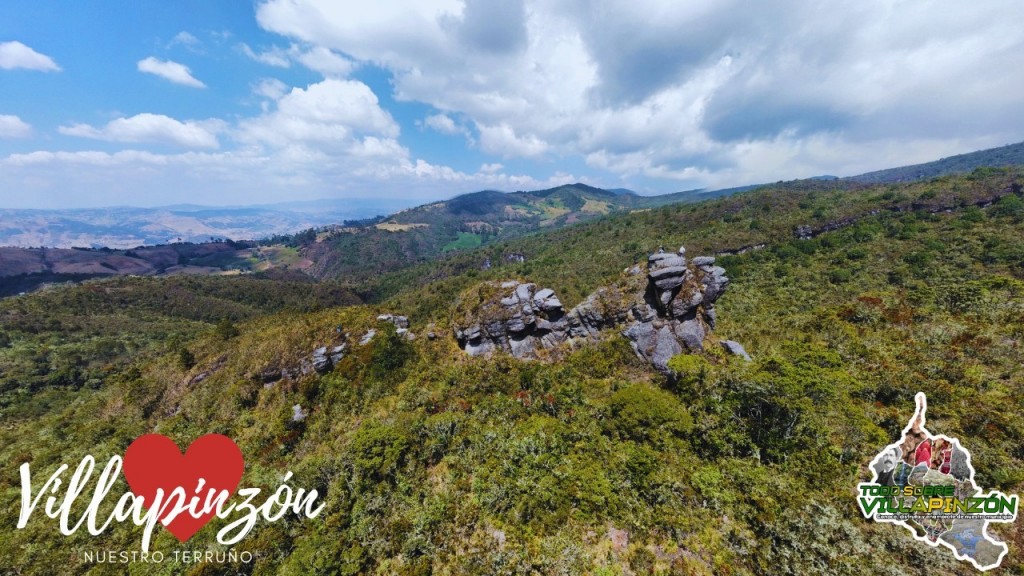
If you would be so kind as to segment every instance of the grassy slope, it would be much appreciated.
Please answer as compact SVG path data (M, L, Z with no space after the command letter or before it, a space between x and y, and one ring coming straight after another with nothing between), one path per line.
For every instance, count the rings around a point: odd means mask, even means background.
M1024 328L1024 209L1010 197L992 207L931 214L927 208L974 201L1002 193L1020 174L999 173L850 192L826 183L764 191L693 207L672 207L607 219L442 260L431 277L423 269L384 279L376 290L389 298L378 305L256 317L240 325L241 335L225 340L208 331L186 344L199 363L186 371L169 354L144 357L134 370L115 368L99 389L61 390L68 402L0 430L0 492L9 503L19 499L16 465L30 459L37 474L85 454L116 455L138 434L156 429L184 444L206 432L224 432L237 440L248 460L244 484L273 489L285 469L295 471L293 485L322 490L329 506L317 521L261 524L240 548L268 554L253 574L366 573L624 573L967 574L973 571L946 552L917 545L899 528L866 524L855 507L853 486L865 477L866 460L900 433L919 389L930 394L929 429L959 437L972 452L982 486L1021 493L1024 469L1020 350ZM756 359L749 365L717 354L677 361L681 381L672 387L636 361L620 337L580 349L555 365L466 358L443 330L455 293L481 279L520 276L557 287L568 305L659 244L684 244L696 255L761 242L770 247L721 259L734 282L720 302L717 337L741 340ZM354 350L332 374L266 387L253 376L264 369L293 366L316 345L334 343L338 324L358 339L381 311L409 312L419 334L429 320L439 323L443 338L407 343L384 332L371 345ZM138 531L119 528L100 541L80 534L63 540L39 515L0 544L0 565L49 565L87 547L137 547ZM822 223L865 214L858 223L804 242L792 239L793 225ZM1004 566L1022 571L1022 534L1004 526L996 531L1012 545ZM529 261L477 270L484 257L500 261L503 251L526 253ZM630 531L629 547L615 551L606 536L609 525ZM189 542L189 549L213 544L215 529L206 528ZM290 421L294 403L311 410L302 424ZM180 546L162 531L154 545L164 551ZM893 204L919 207L906 213L884 210Z
M306 244L303 254L314 262L308 272L319 278L338 278L358 282L371 280L380 275L433 260L443 253L455 250L461 251L547 229L563 227L607 214L661 206L670 203L693 202L708 196L698 191L651 197L620 194L580 184L573 184L541 191L505 193L494 191L477 192L403 211L391 216L387 223L348 228Z

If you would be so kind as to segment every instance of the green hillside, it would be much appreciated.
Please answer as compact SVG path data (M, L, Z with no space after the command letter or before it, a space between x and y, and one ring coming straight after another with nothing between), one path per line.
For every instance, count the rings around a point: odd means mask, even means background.
M496 191L476 192L402 211L384 219L371 220L361 225L341 227L302 244L302 254L314 263L306 272L318 278L335 278L358 282L434 259L444 253L468 249L530 234L577 224L612 215L654 208L674 203L693 202L735 191L729 190L712 193L693 191L646 197L628 193L610 191L577 183L539 191L505 193Z
M957 155L935 161L914 165L876 171L847 178L849 180L866 183L906 182L955 174L965 173L984 167L1021 166L1024 162L1024 142Z
M196 280L122 277L0 301L0 411L0 494L11 504L20 501L19 465L29 459L39 475L93 453L103 462L141 434L157 430L184 446L203 434L218 431L236 440L247 460L243 484L273 491L286 471L294 472L292 485L320 490L327 507L317 519L261 523L237 548L261 553L253 565L130 565L133 574L361 574L969 574L972 570L945 550L920 546L901 528L866 522L857 508L854 491L874 453L900 436L919 390L929 394L929 429L959 438L971 452L981 487L1024 493L1024 371L1020 355L1024 335L1024 170L999 168L917 182L877 185L838 181L804 181L777 185L697 204L611 209L614 193L559 189L500 200L523 217L500 220L483 247L441 255L442 249L490 213L495 197L434 204L393 216L393 227L428 224L395 232L374 226L321 241L342 256L316 261L321 275L342 275L367 303L359 305L347 290L286 281L211 277ZM506 355L472 358L458 348L450 326L460 298L482 293L481 282L519 278L552 288L569 308L663 246L672 252L682 244L692 256L715 254L733 282L718 302L714 338L740 341L755 359L749 364L709 346L705 354L676 356L668 378L638 359L618 331L609 331L597 342L562 351L559 361L520 361ZM137 548L142 530L119 525L97 538L84 533L58 538L56 524L40 514L0 544L0 566L67 566L69 573L122 574L124 565L76 565L86 548ZM319 348L345 340L349 349L331 370L286 376ZM1013 525L996 525L992 531L1011 546L1002 570L1024 572L1024 535ZM517 226L581 214L592 211L582 224L518 236ZM216 520L188 541L188 549L216 549ZM88 375L67 380L48 377L76 354ZM407 340L378 314L407 314L415 340ZM162 528L153 539L154 549L171 550L182 545ZM16 506L6 506L1 521L16 524ZM374 236L373 260L360 235ZM378 333L368 344L357 343L372 328ZM353 272L361 256L368 272Z

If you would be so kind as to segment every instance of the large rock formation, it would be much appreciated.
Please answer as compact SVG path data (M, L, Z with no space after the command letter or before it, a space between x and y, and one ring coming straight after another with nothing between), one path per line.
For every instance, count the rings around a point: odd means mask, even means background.
M713 257L698 257L688 262L683 248L676 253L660 252L649 256L646 273L638 266L628 269L621 280L614 285L597 290L572 310L565 311L553 290L522 282L485 283L464 294L457 307L453 323L459 346L471 355L487 355L499 349L519 358L541 358L563 345L595 340L606 330L617 329L630 341L635 352L659 370L668 372L667 363L671 357L684 351L701 351L706 336L715 324L714 302L723 294L729 281L723 268L715 266Z

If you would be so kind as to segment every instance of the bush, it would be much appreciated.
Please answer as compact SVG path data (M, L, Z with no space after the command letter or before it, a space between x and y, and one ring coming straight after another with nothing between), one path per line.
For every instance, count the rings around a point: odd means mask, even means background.
M691 416L675 395L666 391L643 384L637 384L618 391L610 398L609 406L611 417L607 424L612 430L613 434L640 442L661 443L673 437L682 437L691 431L693 424Z
M690 393L700 389L707 379L708 375L709 364L703 356L694 354L679 354L670 359L667 365L672 372L672 378L679 393Z
M191 369L195 365L196 361L194 354L188 348L181 348L178 353L177 360L178 365L181 369L186 370Z
M997 216L1019 218L1024 217L1024 201L1014 195L1005 195L990 209L993 216Z
M964 282L966 283L951 284L940 287L937 291L937 301L941 305L949 312L955 314L960 314L968 312L976 308L981 302L984 297L984 288L976 282Z
M372 343L373 347L370 356L370 363L369 376L375 380L383 382L393 382L400 381L404 376L404 368L409 360L414 357L415 351L404 335L398 334L394 325L389 323L379 330Z
M362 479L369 482L380 481L392 477L401 463L410 443L408 437L394 426L374 421L370 421L363 424L354 435L349 450L355 472Z
M829 277L829 281L834 284L846 283L850 281L852 277L852 273L849 269L843 268L839 268L841 269L836 269L830 272Z
M215 335L225 341L239 335L239 331L230 318L225 317L218 322L215 328Z

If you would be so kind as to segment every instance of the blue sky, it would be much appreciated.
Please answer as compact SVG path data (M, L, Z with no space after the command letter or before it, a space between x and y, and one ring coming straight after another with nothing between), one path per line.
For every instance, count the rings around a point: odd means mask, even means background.
M1024 118L1018 111L1024 88L1024 5L1017 0L981 0L973 3L879 0L829 5L811 0L742 1L738 0L442 0L355 2L332 0L65 2L7 0L0 7L0 208L59 208L115 205L240 204L323 198L404 198L413 204L479 189L535 189L575 181L651 194L705 187L714 188L827 174L850 175L1024 140Z

